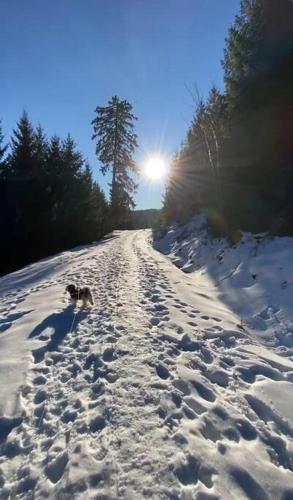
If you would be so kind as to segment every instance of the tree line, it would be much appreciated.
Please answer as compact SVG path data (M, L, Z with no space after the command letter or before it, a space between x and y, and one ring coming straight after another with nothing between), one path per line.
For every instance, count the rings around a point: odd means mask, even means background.
M70 134L64 141L55 135L48 139L41 126L33 127L26 113L23 113L18 122L11 139L10 146L4 145L4 140L1 133L0 158L0 221L1 251L0 274L7 272L27 263L72 246L92 241L103 235L107 230L107 216L108 206L104 195L97 183L93 181L91 170L76 147L75 143Z
M0 276L30 262L74 246L91 242L100 238L112 229L128 227L131 222L131 209L134 205L133 194L136 186L131 176L136 170L132 156L137 145L137 139L133 129L133 122L132 105L114 96L106 107L96 107L96 116L92 123L94 128L93 138L96 142L96 151L102 173L112 171L112 179L110 185L110 200L108 201L98 184L93 178L90 167L78 150L73 139L69 134L63 141L58 135L48 138L41 126L33 127L26 112L22 114L12 135L10 143L6 144L0 128Z
M198 212L205 212L214 228L221 233L229 232L237 228L254 231L268 230L282 234L293 234L293 198L292 193L293 165L293 4L290 0L242 0L240 11L227 36L223 64L225 86L223 93L213 86L205 102L200 96L196 88L190 90L195 106L195 112L183 145L174 157L164 198L163 215L165 224L173 221L184 222Z

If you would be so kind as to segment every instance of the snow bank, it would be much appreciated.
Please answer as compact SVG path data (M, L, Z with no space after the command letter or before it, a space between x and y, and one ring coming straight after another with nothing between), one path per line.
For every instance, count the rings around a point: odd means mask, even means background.
M243 233L241 239L237 244L232 246L224 239L210 237L207 230L204 217L195 217L190 223L183 226L173 225L161 239L154 240L154 247L168 256L176 266L186 273L192 273L199 285L208 277L212 279L219 291L220 297L239 317L243 327L275 346L279 346L280 350L291 353L293 346L293 238L285 237L277 237L273 238L263 234L255 235L248 233Z

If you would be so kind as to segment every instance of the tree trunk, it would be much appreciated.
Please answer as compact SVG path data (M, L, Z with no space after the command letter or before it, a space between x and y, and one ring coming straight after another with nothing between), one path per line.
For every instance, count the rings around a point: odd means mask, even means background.
M116 104L115 115L115 130L114 135L115 133L114 146L114 159L113 163L112 180L112 198L111 203L112 207L112 212L115 211L116 206L117 202L117 191L116 186L117 166L118 168L117 161L117 138L118 118L118 108Z

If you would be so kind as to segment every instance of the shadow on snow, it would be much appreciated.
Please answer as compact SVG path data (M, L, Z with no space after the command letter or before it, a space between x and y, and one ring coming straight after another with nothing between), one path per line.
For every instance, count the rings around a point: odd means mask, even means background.
M37 325L30 334L28 338L42 337L43 332L47 329L53 330L53 332L48 343L37 349L32 351L35 363L39 363L43 360L46 353L56 351L66 336L66 335L75 330L79 322L83 320L87 315L87 311L81 310L75 311L73 306L70 305L63 310L59 312L51 314L45 318L42 322Z

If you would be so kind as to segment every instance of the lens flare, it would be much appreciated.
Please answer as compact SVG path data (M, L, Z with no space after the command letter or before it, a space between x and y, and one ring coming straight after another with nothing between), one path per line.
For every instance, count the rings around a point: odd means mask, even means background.
M148 159L145 165L144 169L144 173L147 178L153 181L157 181L161 179L165 176L166 172L166 165L163 159L158 157L153 157Z

